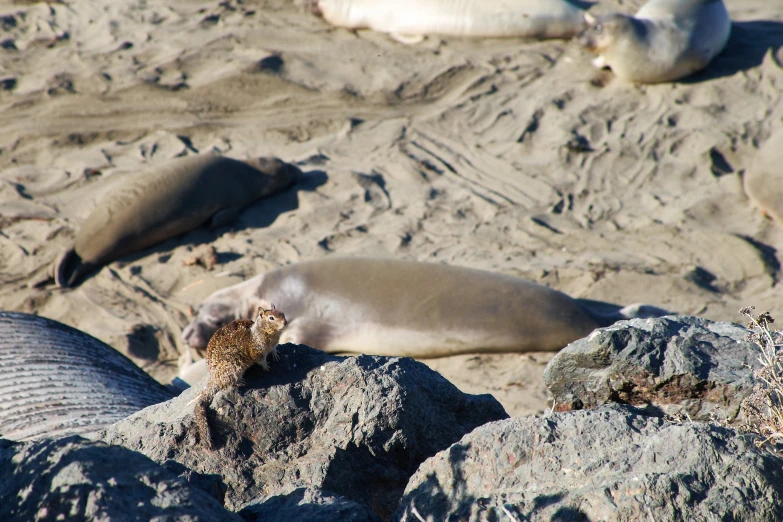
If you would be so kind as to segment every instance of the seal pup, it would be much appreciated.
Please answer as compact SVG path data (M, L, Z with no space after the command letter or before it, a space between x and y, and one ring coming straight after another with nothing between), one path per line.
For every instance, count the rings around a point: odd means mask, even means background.
M256 364L260 365L267 372L270 368L266 358L270 355L277 359L276 346L280 340L281 332L288 325L284 314L273 307L268 310L260 307L255 321L237 319L218 329L210 339L206 351L206 363L208 367L208 381L195 400L194 416L201 443L210 449L214 448L207 412L209 405L217 392L235 386L243 385L242 376L248 368Z
M774 219L779 225L783 225L783 191L781 187L783 159L783 131L776 131L762 146L757 153L750 167L745 173L743 177L744 188L747 195L754 205L758 207L763 214Z
M176 158L132 177L102 201L80 226L72 248L65 251L55 262L55 283L62 287L72 286L86 274L109 262L186 232L208 222L212 228L227 225L247 206L256 200L277 193L291 186L301 178L302 172L295 166L272 157L264 157L243 161L236 160L210 153Z
M655 83L677 80L703 69L725 48L730 34L731 22L726 8L722 0L649 0L633 17L616 13L594 17L585 12L586 29L578 36L578 43L587 50L599 55L592 63L599 68L609 67L615 75L627 81L637 83Z
M144 408L173 398L172 394L124 355L90 335L54 320L29 314L14 312L0 312L0 404L0 432L3 437L14 440L26 440L42 436L56 437L93 432L106 427Z
M389 34L398 41L409 44L421 41L425 35L432 34L451 36L490 37L570 38L585 28L584 11L563 0L464 0L460 2L449 0L312 0L312 11L333 25L352 29L367 28Z
M203 349L217 328L235 319L250 317L258 307L267 308L273 302L286 311L289 324L280 341L303 344L329 352L425 358L470 353L555 351L601 327L620 319L643 315L663 315L664 311L650 307L628 307L610 318L599 316L564 294L532 282L511 276L473 269L439 264L379 258L328 258L283 266L214 293L202 303L196 317L183 331L182 340L192 348Z

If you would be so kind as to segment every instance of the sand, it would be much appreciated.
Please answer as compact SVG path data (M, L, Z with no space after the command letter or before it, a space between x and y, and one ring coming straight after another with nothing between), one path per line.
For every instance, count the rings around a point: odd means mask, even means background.
M174 377L184 347L178 336L203 298L213 291L282 264L339 254L385 256L473 267L525 277L577 297L624 305L643 301L678 313L738 322L743 305L783 314L779 288L782 228L758 210L743 191L743 178L763 144L783 122L783 1L735 0L726 2L735 23L729 45L708 70L682 82L649 86L632 86L590 66L590 56L569 41L479 40L432 37L408 47L382 34L333 28L309 12L308 1L139 0L36 2L4 0L0 10L0 309L34 313L67 323L111 344L163 383ZM119 179L176 156L214 150L236 158L271 154L298 164L308 175L300 186L250 207L228 228L194 231L108 265L75 289L58 289L50 278L51 264L70 243L80 223ZM552 353L463 356L426 361L467 392L496 394L513 416L541 412L547 405L540 374ZM209 244L216 248L218 263L213 268L183 263ZM635 11L642 2L611 0L593 6L594 11Z

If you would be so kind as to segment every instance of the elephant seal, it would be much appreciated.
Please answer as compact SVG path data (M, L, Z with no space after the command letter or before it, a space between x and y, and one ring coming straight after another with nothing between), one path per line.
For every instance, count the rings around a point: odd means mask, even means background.
M743 178L744 188L748 197L761 211L765 215L774 219L778 224L783 225L783 189L781 185L782 176L780 172L783 161L783 131L776 131L762 146L759 150L749 169L745 173Z
M599 55L592 63L599 68L609 67L615 75L627 81L637 83L653 83L677 80L703 69L724 49L730 35L731 23L727 10L722 0L649 0L633 17L617 13L594 17L585 13L587 27L578 37L579 44L589 51Z
M123 355L94 337L56 321L24 313L0 312L0 404L0 435L11 440L25 440L41 436L56 437L97 431L148 406L171 399L173 395Z
M188 231L209 221L211 227L223 226L233 220L243 208L260 198L269 196L290 187L301 178L302 172L295 166L270 157L241 161L213 154L203 154L177 158L134 176L103 200L80 226L72 248L63 253L55 263L55 282L62 287L72 286L84 275L106 263Z
M268 308L273 304L284 311L289 324L279 341L303 344L328 352L428 358L468 353L554 351L602 326L623 318L666 315L664 310L645 306L627 307L610 316L600 316L566 295L535 283L511 276L473 269L438 264L378 258L326 258L284 266L215 292L202 303L196 317L183 331L182 340L192 348L203 349L217 328L235 319L251 317L259 307Z
M415 43L422 40L424 35L433 34L452 36L491 37L571 38L585 28L584 11L563 0L464 0L460 2L449 0L312 0L312 10L331 24L352 29L367 28L386 33L403 43Z

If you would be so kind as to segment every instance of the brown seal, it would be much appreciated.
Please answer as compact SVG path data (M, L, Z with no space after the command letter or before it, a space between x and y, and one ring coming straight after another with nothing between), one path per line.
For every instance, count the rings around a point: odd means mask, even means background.
M133 177L102 201L80 226L72 248L63 253L55 263L55 282L62 287L72 286L84 275L108 262L143 249L207 223L213 228L228 224L248 205L260 198L272 195L291 186L301 178L302 173L297 167L275 158L263 158L241 161L213 154L204 154L174 159L160 166L156 166Z

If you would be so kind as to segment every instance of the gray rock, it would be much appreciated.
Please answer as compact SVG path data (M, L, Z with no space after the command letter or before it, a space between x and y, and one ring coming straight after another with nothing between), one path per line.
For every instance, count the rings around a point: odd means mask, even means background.
M597 330L589 336L568 345L551 360L543 374L544 381L555 399L555 411L567 411L592 407L611 402L652 405L669 414L686 413L692 420L708 420L714 411L721 419L732 420L737 416L741 402L753 390L752 368L758 367L759 349L746 339L747 329L733 323L711 321L693 317L671 316L656 319L634 319Z
M84 434L101 429L145 407L170 399L173 395L129 359L106 344L85 333L53 320L25 313L0 311L0 405L0 435L11 440L23 440L39 437L59 437L76 434Z
M390 520L418 522L415 511L426 520L563 521L569 520L618 521L715 521L738 520L769 521L783 520L783 459L756 447L751 437L729 429L703 423L676 424L657 417L645 416L633 406L609 405L592 410L554 414L545 418L522 417L491 423L478 428L448 449L425 461L410 480L400 506Z
M172 459L200 474L219 474L227 487L226 504L233 511L284 486L323 489L368 506L383 519L395 509L410 476L423 460L450 445L480 424L508 417L500 404L491 395L465 395L438 373L411 359L367 356L337 357L303 346L285 345L277 349L281 355L268 374L256 366L245 373L246 387L218 393L212 403L217 449L209 453L197 442L191 402L205 383L168 402L151 406L106 429L99 438L143 453L159 463Z
M61 520L95 520L116 522L129 520L184 521L242 521L238 515L228 512L216 501L201 490L191 487L182 480L144 456L124 448L91 441L78 436L17 443L4 439L0 439L0 521Z
M369 507L321 490L315 490L301 487L297 488L289 486L270 495L262 501L254 502L242 509L239 513L246 522L283 521L333 522L381 522L381 520Z

